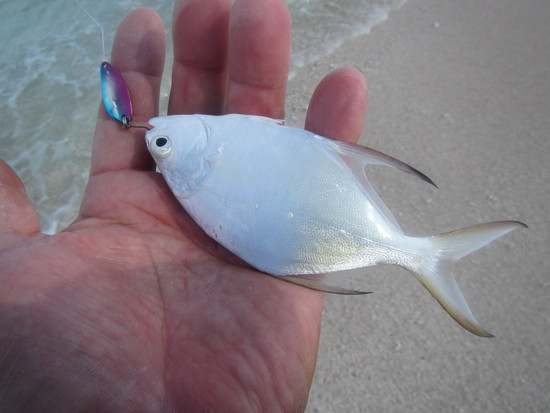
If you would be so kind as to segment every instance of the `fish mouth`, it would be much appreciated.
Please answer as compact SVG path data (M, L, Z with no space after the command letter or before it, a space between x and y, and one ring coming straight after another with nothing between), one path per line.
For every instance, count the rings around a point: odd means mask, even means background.
M145 138L148 149L150 149L151 142L153 141L154 137L153 130L155 129L151 129L145 133Z

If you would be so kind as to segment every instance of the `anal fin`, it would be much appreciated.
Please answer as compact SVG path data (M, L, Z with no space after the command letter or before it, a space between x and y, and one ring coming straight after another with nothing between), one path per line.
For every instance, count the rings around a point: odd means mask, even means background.
M316 274L294 275L275 275L269 274L276 278L315 290L333 294L348 295L359 295L370 294L371 292L361 291L337 286L329 282L325 274Z

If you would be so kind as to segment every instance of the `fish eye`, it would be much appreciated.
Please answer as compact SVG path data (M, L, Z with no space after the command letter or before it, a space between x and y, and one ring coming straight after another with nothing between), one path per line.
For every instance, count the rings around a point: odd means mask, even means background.
M165 136L158 136L153 139L151 143L152 143L151 148L151 152L158 157L163 158L169 154L171 150L171 142L169 138Z
M155 144L158 147L162 147L166 145L168 141L165 137L160 137L156 139Z

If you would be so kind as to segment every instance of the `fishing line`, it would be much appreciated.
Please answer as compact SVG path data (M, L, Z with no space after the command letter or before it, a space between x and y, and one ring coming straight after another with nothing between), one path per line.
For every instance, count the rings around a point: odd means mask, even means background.
M108 60L106 59L105 42L104 29L101 23L89 13L87 9L78 1L80 0L74 0L75 2L88 17L99 27L101 35L102 53L102 60L104 61Z

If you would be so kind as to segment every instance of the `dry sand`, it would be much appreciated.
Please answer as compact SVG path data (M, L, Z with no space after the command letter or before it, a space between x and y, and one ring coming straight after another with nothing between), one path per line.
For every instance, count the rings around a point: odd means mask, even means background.
M356 297L327 296L319 359L307 412L536 412L550 411L550 278L549 274L550 138L550 2L543 0L463 0L410 0L368 35L349 41L321 62L299 71L289 85L290 101L288 107L289 123L299 124L304 117L307 100L321 76L336 67L353 66L362 69L369 82L369 112L362 142L414 165L437 182L438 191L408 176L385 168L373 170L374 181L408 235L428 235L491 220L514 219L528 223L529 230L519 230L462 260L457 269L459 283L479 320L497 338L489 339L475 337L458 326L407 271L389 266L374 268L364 279L363 287L375 291L373 295Z

